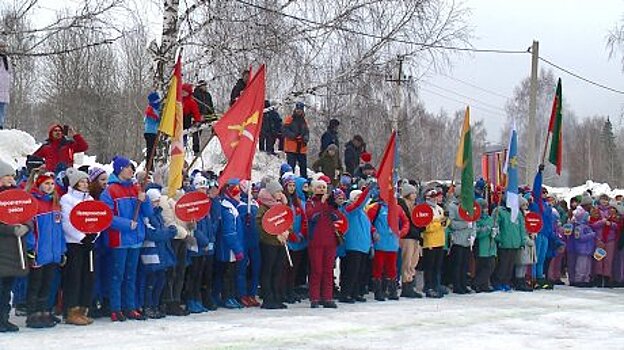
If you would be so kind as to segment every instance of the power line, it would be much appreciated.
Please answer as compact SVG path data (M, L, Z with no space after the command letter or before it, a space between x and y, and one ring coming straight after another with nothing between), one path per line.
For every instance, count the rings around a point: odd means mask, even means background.
M624 94L624 91L619 90L591 80L577 74L550 61L540 56L538 59L549 65L574 77L585 82L590 84L612 92L619 94Z
M375 39L385 40L412 45L436 49L482 53L513 54L527 54L528 50L487 49L469 48L434 44L430 44L403 39L383 36L360 31L345 27L333 24L319 22L305 18L292 15L276 10L242 0L235 0L235 1L244 5L292 19L302 22L319 26L338 30Z
M496 96L506 99L511 99L511 98L505 95L481 87L452 76L442 73L438 73L441 75L446 77L450 79L466 85L482 91L490 94Z
M486 107L482 106L479 104L472 104L465 101L454 98L425 88L421 88L419 89L423 91L440 97L454 102L460 103L463 105L468 105L483 112L497 118L500 118L500 113L493 111Z
M434 84L430 82L425 83L433 87L452 94L474 101L483 105L493 110L496 110L505 113L504 109L498 107L469 96L461 94Z

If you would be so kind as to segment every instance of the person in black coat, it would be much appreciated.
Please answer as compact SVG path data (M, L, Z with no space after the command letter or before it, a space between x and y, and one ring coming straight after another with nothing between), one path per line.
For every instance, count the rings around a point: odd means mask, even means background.
M207 82L204 80L200 80L197 84L193 92L193 96L198 105L200 113L204 118L204 120L211 120L210 116L214 115L214 107L212 98L211 94L207 90Z
M336 145L339 149L339 138L337 129L340 124L337 119L331 119L327 128L327 130L321 137L321 145L319 155L320 157L330 144Z
M355 135L345 146L344 156L345 168L346 171L351 174L355 174L356 169L359 167L361 154L366 151L366 146L361 135Z
M282 125L282 119L274 108L264 114L259 141L259 147L260 151L264 151L270 154L275 154L274 150L275 142L277 139L281 137ZM269 101L265 99L265 109L271 106Z
M250 77L250 71L249 69L245 69L242 73L241 78L239 78L232 90L231 92L230 105L231 107L241 94L244 89L245 89Z
M19 239L30 231L30 227L24 224L14 225L10 225L0 222L0 332L15 332L19 330L19 327L9 321L11 290L15 277L21 277L28 274L28 269L25 263L27 258L25 254L27 250L25 245L26 239ZM10 165L0 161L0 192L16 188L14 176L15 172ZM20 251L19 244L21 244L21 253Z

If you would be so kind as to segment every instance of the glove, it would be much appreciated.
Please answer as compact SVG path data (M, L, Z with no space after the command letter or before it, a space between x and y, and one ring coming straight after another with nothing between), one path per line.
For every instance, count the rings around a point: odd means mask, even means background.
M17 237L22 237L30 231L29 227L25 225L16 225L14 231L14 235Z
M193 231L197 229L197 223L195 222L191 222L189 223L188 224L188 228Z
M93 244L93 243L98 235L90 234L89 235L85 235L85 236L81 241L82 244L87 245Z
M374 242L378 242L380 240L380 236L379 233L375 232L374 234L373 232L373 240Z
M189 235L185 237L184 240L187 244L189 246L197 246L197 239L193 236Z
M499 228L497 227L493 227L492 229L491 236L492 238L496 238L498 236L499 232Z
M67 258L65 254L64 254L61 256L60 267L64 267L65 266L67 262Z
M538 167L539 172L543 172L545 168L545 165L544 164L540 164Z
M175 225L171 225L168 227L169 233L172 237L173 236L177 235L177 227Z
M235 254L235 257L236 261L242 261L244 259L244 255L243 252L239 252Z
M291 242L295 243L299 243L301 240L299 236L298 236L294 233L290 233L288 237L288 240Z

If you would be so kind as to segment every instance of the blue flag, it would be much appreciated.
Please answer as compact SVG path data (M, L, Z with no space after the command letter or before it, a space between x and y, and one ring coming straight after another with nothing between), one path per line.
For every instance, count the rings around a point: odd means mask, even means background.
M519 212L519 199L518 186L519 182L518 177L518 161L517 152L518 152L516 124L514 122L512 127L505 165L505 173L507 176L506 203L506 207L511 208L511 221L515 223Z

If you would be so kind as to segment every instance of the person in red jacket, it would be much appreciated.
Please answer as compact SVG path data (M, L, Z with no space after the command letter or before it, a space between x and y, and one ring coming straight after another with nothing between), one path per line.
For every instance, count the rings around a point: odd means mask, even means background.
M188 129L195 124L201 123L203 120L199 107L193 96L193 85L188 83L182 85L182 94L183 116L183 127L185 130ZM195 132L192 134L193 142L193 152L197 155L200 151L200 132ZM186 135L184 138L185 145L186 143Z
M53 172L57 171L60 164L64 165L63 169L74 166L74 153L84 152L88 150L88 145L84 138L71 127L67 128L67 134L65 134L63 126L59 124L54 124L49 129L49 134L45 144L42 145L33 155L40 157L45 159L46 169Z
M336 308L337 306L333 299L333 269L336 253L337 241L336 230L334 224L339 218L339 210L328 202L330 196L327 192L327 183L322 180L314 180L311 184L315 195L306 203L306 216L308 219L308 252L310 264L309 291L310 299L312 308L317 308L321 306L328 308Z

